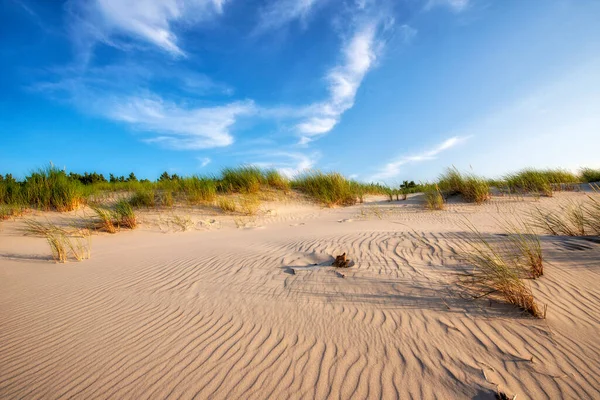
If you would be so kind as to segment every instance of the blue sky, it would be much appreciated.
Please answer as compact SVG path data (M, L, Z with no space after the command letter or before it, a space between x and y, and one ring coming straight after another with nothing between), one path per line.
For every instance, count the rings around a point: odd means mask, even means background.
M180 174L213 174L225 166L248 164L277 168L290 175L308 168L335 170L364 181L432 180L449 165L493 177L525 167L600 167L600 0L269 0L74 0L66 1L0 0L0 172L21 176L49 162L76 172L93 171L156 178L163 170Z

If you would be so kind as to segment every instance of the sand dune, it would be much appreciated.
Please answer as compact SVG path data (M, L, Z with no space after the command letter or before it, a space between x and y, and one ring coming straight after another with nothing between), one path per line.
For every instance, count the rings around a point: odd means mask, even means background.
M93 237L93 258L81 263L54 264L48 260L44 239L24 237L18 232L19 221L4 222L0 238L0 397L4 399L31 398L197 398L201 399L328 398L492 398L497 388L520 398L600 398L600 285L600 244L585 239L544 237L543 245L547 260L544 278L530 282L539 302L548 304L547 320L532 319L512 307L494 301L466 299L453 282L458 263L453 252L453 235L461 234L460 221L467 217L485 233L500 232L495 218L528 210L534 202L498 198L484 206L453 204L444 212L424 212L415 199L391 203L379 201L342 209L323 210L305 205L297 213L283 212L259 218L252 229L236 229L231 220L223 218L218 228L164 234L146 225L137 231ZM332 256L346 251L356 265L338 273L326 265ZM540 204L551 205L582 193L562 193L554 199L542 199Z

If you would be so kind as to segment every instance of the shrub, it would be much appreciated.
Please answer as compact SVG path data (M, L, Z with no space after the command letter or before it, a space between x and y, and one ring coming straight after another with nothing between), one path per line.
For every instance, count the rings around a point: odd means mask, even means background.
M337 205L351 205L356 203L357 195L351 182L338 173L324 173L317 171L306 173L296 178L292 183L292 187L297 189L329 207Z
M224 192L254 193L259 192L261 184L265 181L262 172L259 168L251 166L242 166L244 167L232 168L225 168L222 172L221 187Z

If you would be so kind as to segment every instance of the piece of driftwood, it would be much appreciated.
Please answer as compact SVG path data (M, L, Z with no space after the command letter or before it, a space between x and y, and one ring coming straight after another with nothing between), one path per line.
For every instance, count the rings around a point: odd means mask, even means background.
M350 260L346 258L346 254L345 252L341 255L337 255L332 265L337 268L346 268L350 267Z

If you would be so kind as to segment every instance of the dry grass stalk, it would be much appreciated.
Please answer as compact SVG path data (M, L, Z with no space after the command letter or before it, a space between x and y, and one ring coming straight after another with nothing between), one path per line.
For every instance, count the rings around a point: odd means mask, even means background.
M69 231L59 226L48 221L45 224L34 220L25 220L26 228L26 232L33 235L45 237L50 247L53 259L57 262L63 263L67 261L70 254L78 261L91 257L91 238L87 230L78 229L73 231Z
M535 279L542 276L544 271L543 264L543 257L540 240L533 230L531 226L521 219L516 222L504 222L502 225L507 235L507 239L510 247L509 252L516 255L518 259L517 263L524 265L527 272L530 278Z
M522 266L519 262L519 258L511 254L504 253L489 242L473 225L466 223L473 236L466 238L461 238L457 247L459 257L473 268L471 272L466 274L461 282L475 292L474 297L479 298L495 294L510 304L517 306L538 318L544 318L545 314L542 309L538 306L530 289L521 278Z

